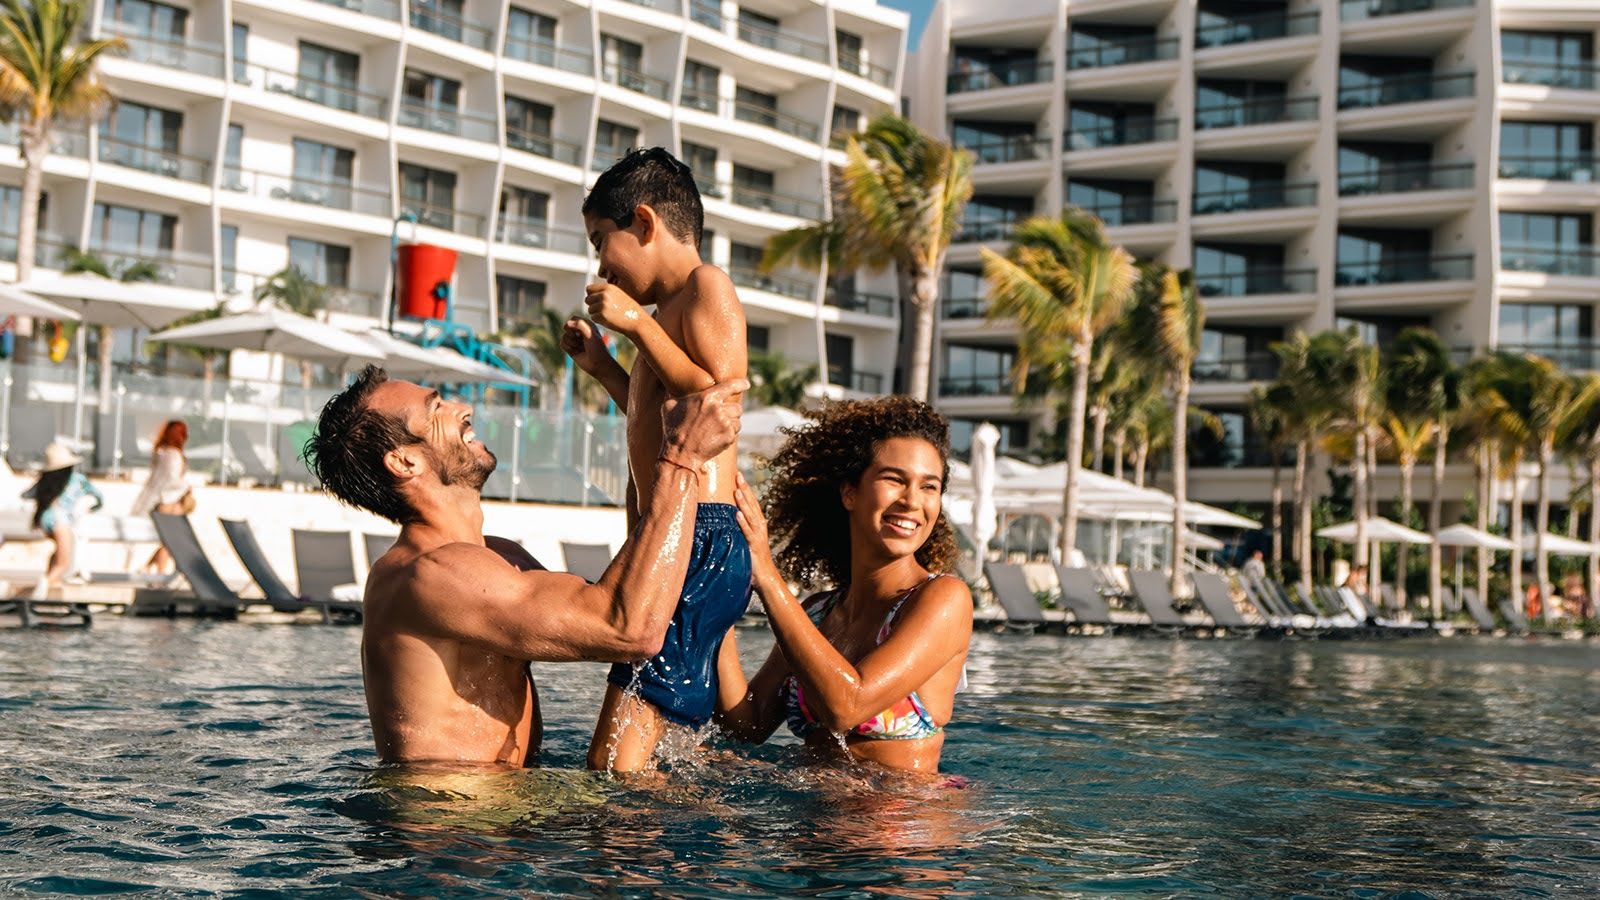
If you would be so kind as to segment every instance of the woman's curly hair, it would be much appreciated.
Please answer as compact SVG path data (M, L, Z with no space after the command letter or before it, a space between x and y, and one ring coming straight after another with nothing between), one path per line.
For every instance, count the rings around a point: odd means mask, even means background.
M808 425L783 429L788 438L770 462L771 475L763 501L771 541L777 549L775 563L786 578L808 589L848 584L850 570L850 529L839 491L844 484L858 484L882 442L899 436L925 439L937 449L944 464L941 479L947 482L949 449L948 422L927 404L905 396L887 396L871 400L834 402L824 405ZM931 572L946 573L954 571L958 553L953 531L942 510L928 539L915 554L917 561Z

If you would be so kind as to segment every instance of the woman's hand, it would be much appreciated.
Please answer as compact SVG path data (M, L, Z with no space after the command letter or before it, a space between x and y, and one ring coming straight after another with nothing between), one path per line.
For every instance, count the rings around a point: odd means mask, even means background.
M736 472L735 503L737 510L737 520L750 548L752 561L752 568L758 583L764 575L776 573L776 566L772 559L766 520L758 502L754 490L740 473Z

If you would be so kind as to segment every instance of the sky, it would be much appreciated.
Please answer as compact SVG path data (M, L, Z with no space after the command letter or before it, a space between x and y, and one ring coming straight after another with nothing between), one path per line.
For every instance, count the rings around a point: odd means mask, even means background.
M915 50L935 0L878 0L880 5L908 12L911 14L908 37L908 49Z

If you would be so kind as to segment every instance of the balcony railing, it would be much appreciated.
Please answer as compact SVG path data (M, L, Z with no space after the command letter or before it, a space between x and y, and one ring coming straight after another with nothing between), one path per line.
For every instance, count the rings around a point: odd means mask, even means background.
M1082 207L1097 217L1108 227L1120 227L1174 222L1176 218L1176 200L1137 197L1125 198L1119 202Z
M587 238L581 232L571 229L551 226L548 220L503 215L497 224L496 240L502 243L541 249L548 249L581 255L585 253Z
M1341 196L1350 196L1440 190L1470 189L1473 184L1473 163L1444 163L1418 162L1389 165L1366 171L1341 173L1339 177L1339 192Z
M1600 69L1591 60L1580 63L1555 63L1546 61L1506 59L1502 61L1502 81L1509 84L1531 84L1559 88L1595 91L1600 85Z
M1196 108L1195 128L1202 130L1235 127L1243 127L1295 121L1315 121L1318 116L1318 99L1314 96L1264 98Z
M838 57L838 67L840 71L867 79L883 87L893 87L894 79L894 72L889 68L870 63L860 57L841 53Z
M1386 259L1349 263L1338 263L1334 277L1336 286L1347 287L1468 279L1472 278L1473 254L1397 254Z
M1275 11L1235 17L1223 22L1204 26L1197 29L1195 37L1195 47L1206 48L1276 39L1293 36L1317 34L1320 13L1312 11L1291 14L1285 11Z
M1593 245L1508 244L1501 247L1501 269L1510 271L1535 272L1555 275L1585 277L1595 277L1600 274L1600 254Z
M603 81L646 96L665 101L669 92L669 85L667 81L629 68L601 65L601 77Z
M377 318L382 316L384 298L377 293L354 290L346 286L327 284L317 284L325 293L327 311ZM259 287L272 279L275 273L253 273L234 269L222 268L223 289L226 293L251 297Z
M894 318L898 303L893 296L830 287L826 292L825 301L827 305L841 309L890 318Z
M505 132L507 147L572 165L578 165L582 147L577 143L508 127Z
M1316 204L1317 182L1282 182L1266 181L1252 184L1246 187L1194 193L1194 215L1224 214L1237 212L1312 206Z
M1263 267L1240 273L1196 274L1195 279L1198 292L1204 297L1235 297L1280 294L1294 294L1311 293L1315 291L1316 272L1315 268L1295 269Z
M436 8L411 0L410 23L413 27L486 52L492 45L492 32L489 28Z
M1039 83L1050 80L1052 69L1050 62L1038 59L984 68L971 71L950 73L947 77L947 93L959 93Z
M1189 465L1195 468L1268 468L1272 466L1274 453L1271 447L1258 438L1251 437L1242 442L1215 443L1213 439L1209 441L1201 441L1192 436L1189 443ZM1279 465L1293 465L1293 452L1291 448L1285 448L1277 452Z
M1101 43L1095 46L1069 49L1066 55L1066 66L1068 70L1099 68L1177 59L1179 50L1179 39L1175 37L1159 38L1158 37L1134 38L1118 41Z
M392 216L392 201L389 191L358 187L353 182L304 176L277 174L225 166L219 186L224 190L267 199L292 202L377 216L387 219Z
M98 157L99 161L197 184L209 184L210 168L208 161L168 151L163 148L128 142L102 135L98 138Z
M830 366L828 374L829 383L847 388L855 392L871 394L879 394L883 392L884 378L881 374L857 371L834 366Z
M593 56L589 51L561 46L547 42L506 37L504 55L509 58L537 65L585 75L593 75Z
M496 142L499 125L494 119L460 111L404 102L401 107L397 121L399 125L491 143Z
M697 188L703 197L721 198L725 197L725 192L717 183L714 177L706 174L696 173L695 180Z
M1600 179L1600 158L1564 156L1500 156L1499 177L1505 179L1535 179L1589 183Z
M399 22L399 4L393 0L318 0L324 4L368 15L389 21Z
M780 28L774 28L745 21L739 21L737 31L737 35L740 40L753 45L818 62L827 62L829 57L827 45L800 36Z
M114 270L127 266L147 262L156 264L158 283L210 292L214 286L214 280L211 256L183 254L149 248L98 245L90 248Z
M986 375L946 376L939 378L939 394L943 397L984 397L1011 396L1015 391L1015 381L1009 374L992 374Z
M737 120L763 126L808 142L817 142L821 132L817 124L753 103L734 100L732 104L732 117Z
M690 0L690 19L694 22L721 31L723 27L724 20L722 14L721 3L714 0Z
M1192 367L1192 378L1195 382L1212 383L1240 383L1269 380L1277 376L1279 368L1279 359L1273 353L1249 353L1240 357L1204 358L1196 359Z
M1110 124L1093 128L1067 129L1064 135L1064 152L1161 142L1173 141L1177 139L1178 123L1175 118L1158 119L1154 118L1131 118Z
M986 296L977 295L973 296L945 296L941 303L941 314L943 319L968 319L981 318L987 315L989 302Z
M1014 232L1018 224L1025 220L1028 216L1017 216L1017 217L963 221L953 239L954 243L995 242L1008 240Z
M484 229L484 216L460 211L447 207L407 200L403 200L401 206L401 216L413 216L419 224L474 237L482 237Z
M1338 94L1338 109L1371 108L1398 104L1471 97L1474 89L1474 73L1423 74L1388 77L1374 82L1356 85L1341 85Z
M1571 371L1600 371L1600 344L1591 337L1561 343L1531 343L1501 342L1496 349L1500 351L1531 354L1549 359L1562 368Z
M681 8L679 0L625 0L635 5L675 15L680 14Z
M325 81L258 65L249 65L236 68L236 83L257 87L268 93L288 95L316 104L376 119L385 119L387 115L387 98L381 95L360 90L355 84Z
M771 192L742 185L734 184L731 191L732 202L740 206L809 219L815 219L820 216L822 208L820 202L806 198L786 194Z
M962 144L960 148L972 152L979 164L995 164L1044 159L1049 156L1049 138L1031 135L991 136L978 141L969 141Z
M596 171L604 171L622 159L632 148L607 145L597 145L594 150L590 168Z
M87 137L80 125L78 129L58 124L51 131L51 154L87 158ZM18 124L14 121L0 124L0 147L15 148L19 145L20 138Z
M1340 10L1342 21L1354 21L1435 10L1470 7L1474 5L1475 0L1343 0Z
M105 29L125 39L129 47L123 58L136 62L166 67L205 77L220 78L223 72L223 55L220 47L194 42L178 42L166 37L137 30L123 23L113 21L105 23Z
M815 282L789 277L766 274L754 268L738 266L730 266L728 271L731 279L737 286L765 291L794 299L811 301L814 297Z

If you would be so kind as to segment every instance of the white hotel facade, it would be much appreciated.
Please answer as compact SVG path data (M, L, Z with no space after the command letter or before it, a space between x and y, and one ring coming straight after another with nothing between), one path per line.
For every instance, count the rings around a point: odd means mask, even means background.
M907 16L864 0L309 0L92 0L91 34L124 36L129 52L103 61L102 74L119 103L103 120L59 132L45 171L37 277L49 279L65 245L85 246L112 260L154 260L162 269L162 287L128 286L128 291L164 291L182 301L245 306L259 281L291 263L335 290L335 317L348 323L381 319L391 288L391 235L400 217L399 236L458 250L455 318L485 334L526 320L543 305L565 314L578 308L596 266L577 211L593 176L631 146L667 145L695 167L706 199L706 258L727 268L742 291L753 345L823 369L834 393L885 391L898 329L890 275L755 271L766 238L827 214L826 174L842 135L898 103ZM21 160L0 158L0 279L13 276ZM141 360L142 333L123 328L115 343L118 362ZM253 376L281 377L281 363L235 356Z
M915 121L977 152L976 190L963 233L949 253L935 361L938 405L957 422L995 421L1008 447L1032 446L1054 424L1042 401L1016 402L1008 373L1015 351L1015 327L984 321L977 248L1002 246L1013 222L1074 204L1099 212L1114 239L1139 257L1195 269L1208 323L1192 401L1222 417L1227 439L1191 442L1191 493L1201 500L1263 502L1269 495L1267 460L1245 414L1250 388L1276 371L1268 345L1295 331L1351 325L1377 344L1409 325L1430 325L1463 356L1497 347L1536 350L1574 369L1600 369L1595 310L1600 301L1600 261L1593 244L1600 194L1594 143L1600 120L1600 73L1594 58L1600 3L1592 0L1348 0L1271 2L1156 0L945 0L936 7L907 76ZM1452 465L1448 497L1470 492L1470 467ZM1378 490L1397 495L1397 478L1385 471Z

